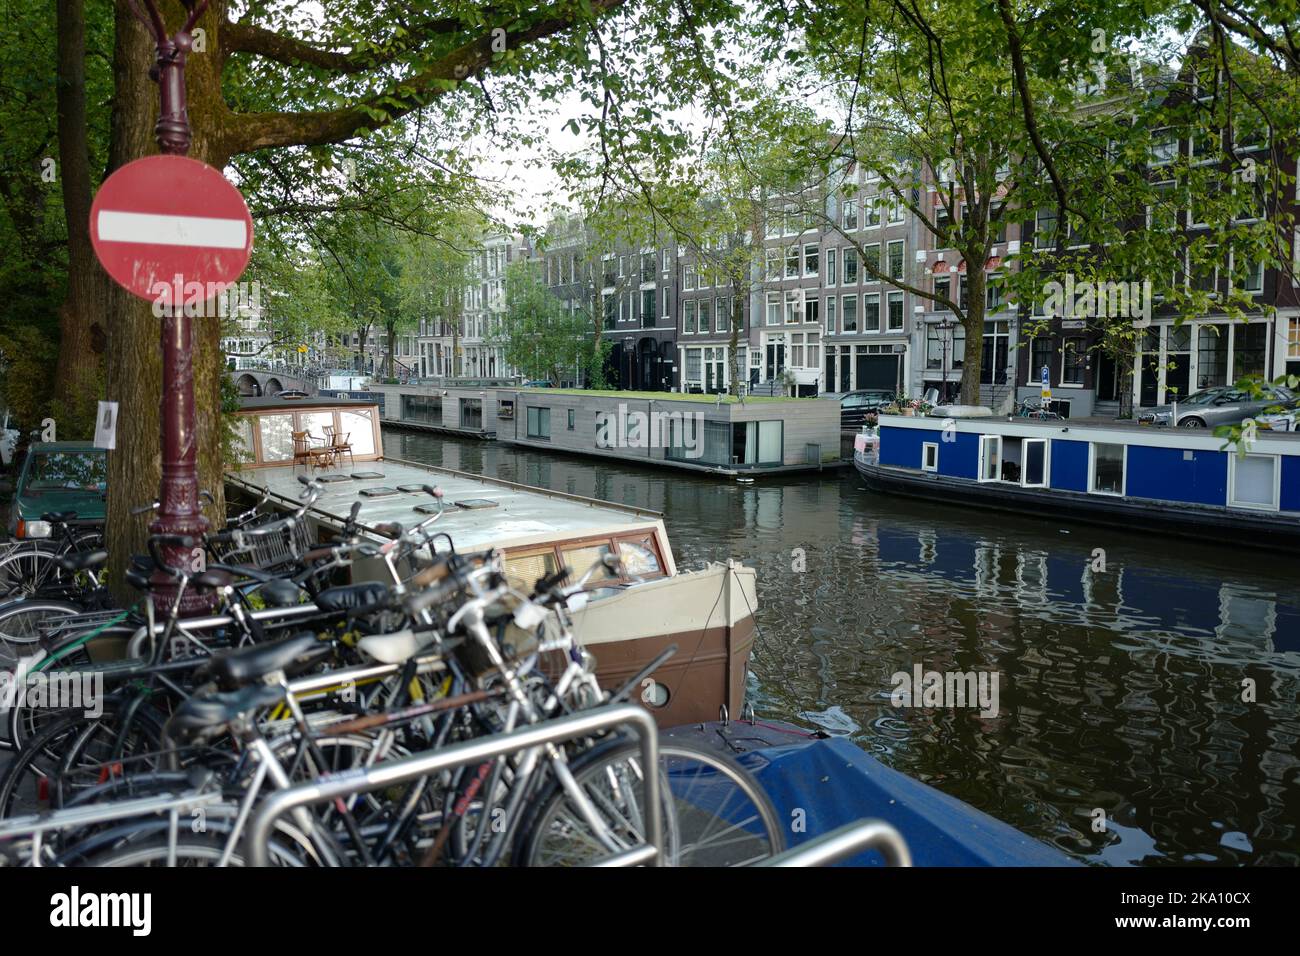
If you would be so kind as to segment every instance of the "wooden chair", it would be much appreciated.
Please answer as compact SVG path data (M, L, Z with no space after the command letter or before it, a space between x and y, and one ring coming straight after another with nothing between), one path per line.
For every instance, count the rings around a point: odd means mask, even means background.
M301 463L315 469L320 469L328 466L332 461L332 455L329 448L323 445L318 446L313 444L322 440L313 438L308 431L296 431L291 433L294 447L294 455L293 460L295 469Z
M330 450L334 460L340 460L346 455L350 462L352 468L356 466L352 448L349 441L350 433L344 433L340 434L334 426L324 426L322 430L326 437L326 445Z

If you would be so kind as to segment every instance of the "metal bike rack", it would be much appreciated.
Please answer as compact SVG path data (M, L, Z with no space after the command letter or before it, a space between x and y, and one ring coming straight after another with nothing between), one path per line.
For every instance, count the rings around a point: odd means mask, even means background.
M888 866L912 867L910 851L900 832L891 825L881 820L867 819L844 825L817 838L761 862L757 866L790 867L809 867L833 864L862 851L873 849L880 852Z
M370 768L331 775L269 795L251 819L245 839L250 866L269 866L268 841L276 821L289 810L403 783L468 764L478 763L513 752L583 736L622 725L631 726L639 738L643 765L649 769L658 767L658 728L646 709L632 703L606 706L526 727L511 732L452 745L439 750L376 765ZM660 778L658 772L646 772L643 777L646 801L647 847L619 853L614 860L623 865L633 862L663 863L663 835L660 796Z

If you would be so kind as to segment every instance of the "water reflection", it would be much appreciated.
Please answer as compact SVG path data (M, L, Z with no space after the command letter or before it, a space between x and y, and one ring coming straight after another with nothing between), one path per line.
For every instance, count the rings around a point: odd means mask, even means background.
M847 735L888 763L1087 861L1105 863L1300 863L1300 720L1296 706L1300 682L1300 562L1107 530L1053 524L871 496L853 476L763 480L746 484L419 434L392 432L384 440L389 454L663 511L680 567L733 556L758 568L761 605L751 690L758 712ZM891 675L919 663L927 670L993 671L1000 678L1000 715L984 719L971 709L899 709L890 704ZM1106 832L1093 832L1097 810L1106 814Z

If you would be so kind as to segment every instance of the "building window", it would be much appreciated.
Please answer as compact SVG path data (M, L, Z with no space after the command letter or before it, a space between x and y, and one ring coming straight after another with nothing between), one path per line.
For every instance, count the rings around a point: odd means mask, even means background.
M1101 443L1091 443L1090 491L1099 494L1120 495L1124 493L1125 446L1121 444Z
M1230 463L1229 502L1231 506L1264 510L1279 510L1279 457L1275 455L1248 454L1243 457L1232 453L1229 457Z
M800 248L796 245L788 246L785 253L785 278L798 278L800 271Z
M881 247L879 243L864 246L864 281L868 283L878 281L877 273L882 269L881 256ZM875 272L868 270L876 270Z
M843 224L843 228L847 231L857 230L859 225L858 218L858 205L857 200L851 199L844 199Z
M696 300L688 300L683 303L683 330L684 334L693 334L696 330Z
M696 268L692 265L684 268L683 277L683 289L687 291L695 290L697 283L697 273Z
M661 268L664 273L669 273L672 269L672 249L665 248L662 252L662 257Z
M845 333L857 332L857 315L858 299L857 295L846 295L842 297L842 328Z
M804 277L814 277L818 275L820 259L820 246L816 244L806 244L804 247Z
M1003 298L1003 283L1001 275L989 275L986 280L986 313L995 313L1001 309Z
M1083 385L1087 358L1086 340L1081 336L1071 336L1064 340L1062 351L1062 366L1061 385Z
M1175 132L1169 128L1161 128L1153 131L1150 152L1150 166L1166 165L1173 162L1177 158L1178 152L1179 140Z
M785 293L785 324L796 324L802 321L803 290L792 290Z
M730 331L730 301L728 297L723 296L716 299L715 328L718 333Z
M1055 244L1056 216L1056 209L1044 209L1037 212L1036 216L1034 234L1034 248L1039 250L1052 248Z
M698 308L698 330L700 334L706 334L711 331L710 316L710 299L702 299L697 302Z
M863 321L862 328L864 332L879 332L881 328L880 321L880 293L875 293L863 295Z
M935 307L935 311L946 308L939 299L946 299L950 296L951 280L950 276L943 276L934 278L934 292L936 296Z
M820 299L814 295L810 297L805 296L803 322L811 324L818 324L820 321Z
M900 198L895 196L889 199L889 223L894 224L903 223L905 216L905 208L904 204Z
M567 430L571 431L575 430L576 416L576 410L571 408L567 410Z
M846 247L842 251L843 275L843 285L855 285L858 281L858 258L856 249Z
M902 292L891 292L888 296L887 332L901 332L904 328L904 297Z
M483 428L482 415L482 399L460 399L461 427L469 429L479 429Z
M1050 369L1053 351L1051 336L1038 336L1032 340L1030 350L1030 360L1029 379L1030 383L1041 383L1042 369L1048 368L1048 379L1050 385Z
M655 324L655 293L653 289L642 290L641 297L641 323L643 327L653 327Z
M889 278L899 280L904 278L904 244L902 240L888 242L888 267L887 274Z
M766 325L771 326L781 324L781 298L779 293L771 292L766 295Z
M766 262L765 274L767 279L775 281L780 279L780 275L781 261L780 263L781 252L779 248L774 247L770 247L765 250L765 264Z
M981 359L981 384L1006 384L1009 349L1008 321L985 321L984 326L983 345Z
M922 463L921 467L922 471L931 472L937 472L938 468L938 454L939 448L938 443L930 442L922 443Z
M1300 317L1293 317L1289 320L1288 343L1288 359L1300 359Z
M836 249L828 249L826 252L826 272L825 281L827 286L834 286L836 283ZM1297 248L1300 249L1300 232L1297 233Z
M828 296L825 301L826 319L826 332L833 335L836 331L836 296ZM1293 334L1298 337L1293 339L1293 349L1296 357L1300 359L1300 320L1293 320Z

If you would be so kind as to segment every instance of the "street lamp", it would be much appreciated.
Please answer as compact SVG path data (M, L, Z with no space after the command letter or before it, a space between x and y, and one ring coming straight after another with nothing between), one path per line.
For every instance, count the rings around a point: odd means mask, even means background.
M903 394L903 366L904 364L902 356L907 352L907 345L903 343L896 343L893 347L893 351L898 357L896 362L897 370L897 385L895 394L899 395Z

